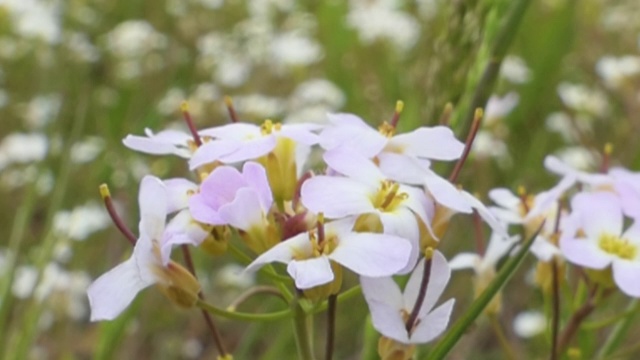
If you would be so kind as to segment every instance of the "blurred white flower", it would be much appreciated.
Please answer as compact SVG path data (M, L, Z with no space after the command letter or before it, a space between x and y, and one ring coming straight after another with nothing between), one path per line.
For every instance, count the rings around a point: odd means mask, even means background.
M524 338L530 338L540 334L544 332L547 325L547 322L545 317L541 312L537 311L523 311L517 315L514 319L513 323L514 331L519 337Z
M48 146L48 141L46 136L41 133L11 133L4 138L0 144L0 170L13 163L17 163L24 164L43 160L47 154Z
M640 74L640 56L635 56L628 55L620 57L606 56L598 61L596 65L596 71L598 74L604 81L607 86L614 88L621 86L628 79Z
M479 158L492 158L501 159L500 166L510 166L511 164L508 149L504 141L494 136L490 131L480 130L475 137L472 148L472 152Z
M156 31L147 21L141 20L129 20L119 24L113 29L105 35L107 50L114 54L115 56L125 58L131 58L140 57L156 49L164 49L167 45L167 41L166 36Z
M399 51L406 51L410 49L417 43L421 31L419 22L413 17L407 13L394 8L396 4L383 1L352 1L347 18L348 25L357 31L361 42L367 45L379 40L385 40L391 42Z
M166 93L162 99L158 103L157 108L159 113L165 116L176 113L180 109L180 105L186 98L185 92L179 88L170 88Z
M54 229L59 235L67 237L74 240L84 240L90 235L109 226L111 221L108 215L102 206L95 202L91 202L77 207L70 211L61 211L56 214L54 218Z
M83 62L96 62L100 57L100 52L91 42L86 34L78 32L70 32L65 34L65 44L72 56Z
M184 341L182 348L182 355L186 358L192 359L196 359L201 358L204 347L202 343L198 339L192 338Z
M214 79L220 84L231 87L239 87L247 81L250 75L252 67L252 64L249 60L242 57L230 55L226 55L218 59L216 69L214 75Z
M250 115L249 116L261 118L276 117L280 116L285 110L285 104L283 100L279 98L266 96L259 94L251 94L249 95L237 96L233 98L234 105L238 113L244 116Z
M599 90L589 88L584 85L563 82L558 85L558 94L563 103L568 107L576 111L583 111L595 116L604 116L608 111L608 101L605 95Z
M300 109L310 105L325 105L330 110L336 110L345 105L346 98L343 92L334 84L328 80L316 78L308 80L298 85L293 92L289 99L290 106L288 107L295 109Z
M98 137L93 136L89 136L81 141L74 143L70 151L70 155L72 162L77 163L85 163L93 161L103 150L105 145L103 139Z
M19 0L3 0L0 5L8 10L12 19L11 23L16 25L15 31L22 36L29 38L38 38L50 44L55 44L59 42L61 37L61 1Z
M277 68L293 66L304 66L309 65L318 61L322 54L322 49L320 45L312 39L295 32L290 32L277 35L273 40L271 44L271 58Z
M589 170L594 168L598 162L598 161L594 153L583 147L576 146L574 147L570 147L563 149L556 153L557 157L563 162L569 165L573 168L580 170Z
M531 77L531 73L524 60L516 56L510 55L505 58L502 63L500 71L501 76L507 80L513 83L518 84L525 83L529 81Z
M514 91L508 93L501 97L497 95L492 95L488 101L484 112L484 116L485 120L482 125L486 126L492 124L508 115L517 105L519 101L519 95Z
M552 132L555 132L561 135L566 143L575 143L579 141L581 133L587 133L591 132L589 119L583 116L577 115L575 121L565 112L553 112L547 118L545 124L547 129Z
M15 271L14 278L12 286L12 292L15 297L19 299L26 299L30 297L33 292L36 285L37 278L38 272L36 268L32 266L19 266Z
M33 98L31 100L26 106L26 108L23 113L24 119L29 127L33 129L41 129L51 122L59 113L62 102L62 96L59 94L50 94L46 95L40 95Z

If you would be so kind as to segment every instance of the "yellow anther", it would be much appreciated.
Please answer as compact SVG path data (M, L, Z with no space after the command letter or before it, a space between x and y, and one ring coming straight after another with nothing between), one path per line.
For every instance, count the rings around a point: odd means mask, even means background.
M317 214L317 222L320 224L324 224L325 222L325 220L324 213L321 212Z
M517 189L517 194L521 197L525 196L527 193L526 189L523 185L519 185Z
M379 132L383 135L389 138L393 136L395 133L395 127L385 121L378 127Z
M188 112L189 110L189 106L187 101L183 101L180 106L181 111L184 112Z
M479 121L483 118L484 114L484 110L481 108L476 108L474 115L474 121Z
M434 249L430 246L425 249L424 253L426 260L428 260L432 259L434 254Z
M634 245L629 243L628 240L619 238L620 237L610 234L604 233L600 235L598 241L598 245L601 249L607 253L614 255L620 258L629 260L635 258L637 253L637 249Z
M396 101L395 112L399 114L402 113L404 106L404 102L400 100Z
M223 100L226 106L228 107L232 107L233 105L233 101L231 97L229 96L224 96L224 100Z
M608 142L608 143L605 144L604 149L604 154L608 156L612 154L613 150L613 144Z
M111 196L110 193L110 191L107 184L101 184L99 187L99 189L101 196L103 199L112 197Z
M264 135L268 135L272 133L274 131L280 131L281 129L281 124L276 122L275 124L271 119L268 119L264 121L264 122L261 126L261 133Z

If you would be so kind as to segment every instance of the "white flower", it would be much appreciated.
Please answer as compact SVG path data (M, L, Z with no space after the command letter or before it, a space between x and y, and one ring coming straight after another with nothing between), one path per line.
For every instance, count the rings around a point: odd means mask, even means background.
M522 338L531 338L544 332L547 326L546 317L541 312L537 311L525 311L520 313L514 318L513 322L513 326L515 334Z
M331 265L331 261L341 264L358 274L371 277L390 276L406 266L411 252L411 244L406 240L396 236L373 233L359 233L351 231L356 219L350 218L324 224L324 238L320 238L317 230L301 233L278 244L262 254L247 267L247 271L254 271L266 264L272 262L278 262L287 264L287 271L294 280L298 289L308 289L334 281L334 275Z
M436 250L433 255L426 293L415 323L411 325L407 332L406 322L415 305L423 278L424 257L420 262L412 274L403 293L391 277L374 279L365 277L361 277L362 290L370 310L374 327L384 336L406 344L417 344L430 342L445 331L448 325L455 299L451 299L436 308L436 303L443 292L450 278L451 271L443 255Z

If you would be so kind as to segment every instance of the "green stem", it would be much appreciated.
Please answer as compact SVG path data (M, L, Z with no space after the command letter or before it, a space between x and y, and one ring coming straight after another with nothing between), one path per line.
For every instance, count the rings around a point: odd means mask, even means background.
M291 309L288 309L270 313L262 314L255 314L242 312L230 311L219 308L205 301L198 299L195 305L201 309L215 315L235 320L247 321L262 322L274 321L277 320L291 317L292 313Z
M501 27L489 54L489 61L486 65L481 78L475 89L472 99L466 111L461 123L458 124L459 128L464 130L464 133L468 133L467 129L473 118L477 108L484 108L492 92L496 82L502 62L515 37L515 35L530 2L530 0L515 0Z
M298 359L303 360L314 360L312 349L308 323L308 315L299 303L299 298L297 298L291 303L293 314L294 332L298 353Z
M443 359L469 328L474 321L480 316L486 307L503 286L511 277L522 263L539 231L544 224L525 242L516 254L505 262L496 275L494 279L487 287L468 308L461 318L453 325L445 336L435 347L429 355L428 359Z
M333 356L334 343L335 333L335 323L336 313L337 299L337 295L334 294L329 296L328 301L327 324L327 335L325 357L326 360L332 360Z
M489 320L496 336L504 353L506 359L511 360L516 360L517 358L506 337L503 329L496 315L489 316Z
M618 322L608 337L605 343L601 348L596 359L608 359L614 350L618 348L624 338L634 322L634 319L640 308L640 300L634 299L629 303L625 312L626 316L622 318L620 322Z

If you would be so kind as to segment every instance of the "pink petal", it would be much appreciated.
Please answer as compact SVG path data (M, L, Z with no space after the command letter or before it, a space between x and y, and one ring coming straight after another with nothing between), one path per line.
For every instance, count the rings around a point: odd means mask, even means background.
M294 260L289 263L286 270L295 281L296 288L301 289L306 289L325 284L330 282L334 279L334 275L330 265L329 259L324 256L308 259L297 261L299 260Z
M640 263L626 260L619 259L614 261L612 265L613 273L613 277L615 282L618 286L626 295L634 297L640 297L640 281L637 280L640 278Z
M189 200L189 209L194 219L202 223L213 225L222 225L226 224L225 220L221 218L217 210L212 208L207 202L206 198L201 194L194 194Z
M153 176L148 175L143 178L140 185L139 195L140 217L141 218L139 226L140 230L140 235L145 234L152 239L161 240L164 230L165 222L168 208L167 203L167 192L161 180Z
M91 321L107 320L111 320L117 317L133 300L139 291L153 284L155 281L146 281L140 278L135 258L131 257L126 261L120 264L101 276L92 283L87 290L91 311Z
M305 181L301 188L301 201L305 207L313 212L318 213L322 212L327 218L339 218L351 215L357 215L375 211L370 199L370 190L362 184L356 181L346 178L323 176L316 176Z
M333 260L339 263L360 275L371 277L391 276L406 266L412 249L411 244L406 240L400 237L381 234L367 233L352 233L339 239L339 244L329 256Z
M201 185L200 194L203 198L204 202L210 206L214 210L218 210L221 206L230 202L235 198L237 192L240 188L247 187L248 185L244 177L236 168L229 166L220 166L215 169L203 182Z
M443 126L437 126L432 128L422 127L408 133L397 135L391 138L386 148L389 149L401 149L403 153L414 156L437 160L454 160L460 157L464 149L464 144L455 138L455 136L450 128Z
M259 196L260 203L264 209L269 209L273 202L272 192L268 180L266 171L262 165L254 162L246 162L243 167L243 173L242 175L247 184L252 188L256 190Z
M242 230L247 231L252 227L257 226L261 226L266 215L267 209L263 209L260 201L260 197L256 190L249 188L243 188L237 191L235 199L231 202L220 207L219 212L220 217L225 220L225 223Z
M445 331L449 323L455 301L455 299L450 299L422 318L419 318L420 322L416 328L415 328L410 337L410 342L413 344L421 344L429 342L433 340Z

